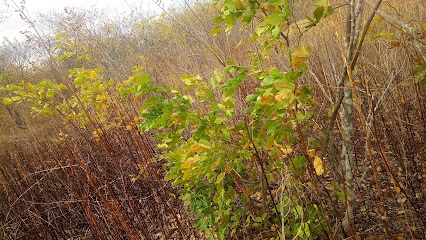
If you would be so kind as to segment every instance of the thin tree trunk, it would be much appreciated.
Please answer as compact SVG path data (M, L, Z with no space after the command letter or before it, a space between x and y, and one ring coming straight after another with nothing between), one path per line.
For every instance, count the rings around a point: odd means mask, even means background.
M353 175L353 170L352 168L354 160L354 155L353 132L354 132L353 125L353 104L352 93L349 81L346 81L345 84L344 97L341 110L340 111L340 116L342 123L342 129L343 133L344 143L342 147L342 165L343 171L345 178L345 187L347 200L346 205L346 213L343 222L343 226L346 232L352 232L353 221L354 217L353 215L353 211L355 200L355 193Z

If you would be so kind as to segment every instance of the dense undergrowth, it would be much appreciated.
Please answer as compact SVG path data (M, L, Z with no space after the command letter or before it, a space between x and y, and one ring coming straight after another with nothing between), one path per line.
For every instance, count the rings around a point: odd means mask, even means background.
M424 4L419 1L408 1L402 6L396 0L370 4L366 1L348 1L347 5L337 1L225 0L212 3L194 2L153 17L143 15L135 10L131 15L112 20L90 12L66 9L64 15L43 16L40 24L56 33L53 37L37 30L25 43L8 42L2 49L0 100L2 108L0 167L0 237L8 239L422 239L426 230L424 197L426 116L425 95L425 40Z

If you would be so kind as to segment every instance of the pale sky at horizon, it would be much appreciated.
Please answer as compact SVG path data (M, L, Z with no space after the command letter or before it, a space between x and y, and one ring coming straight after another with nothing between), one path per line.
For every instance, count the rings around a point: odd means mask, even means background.
M93 8L110 12L114 15L125 12L130 12L130 7L137 6L145 10L158 11L159 9L152 0L52 0L27 0L25 6L34 21L39 13L47 13L51 11L58 11L59 13L63 13L65 7L74 7L88 9L93 9ZM4 37L11 39L17 38L18 39L25 39L18 31L29 30L28 24L24 22L16 12L12 12L8 18L4 22L0 22L0 43L3 42ZM6 11L5 2L13 6L13 0L4 0L0 2L0 13ZM20 0L15 0L16 1L19 5Z

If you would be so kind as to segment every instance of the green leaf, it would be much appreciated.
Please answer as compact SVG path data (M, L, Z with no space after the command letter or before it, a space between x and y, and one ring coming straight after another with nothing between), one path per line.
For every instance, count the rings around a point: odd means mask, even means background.
M256 34L259 36L262 36L269 28L269 26L264 26L266 27L260 27L256 30Z
M282 30L282 24L275 26L272 30L272 36L275 38L279 38Z
M3 98L3 102L8 105L10 105L14 102L13 101L11 98L7 97L5 98Z
M216 88L221 81L222 81L223 77L223 75L219 70L215 69L214 72L215 76L211 78L210 79L210 85L213 87L211 88Z
M284 19L289 19L287 18L291 17L291 13L292 15L290 6L287 2L283 5L282 10L282 11Z
M267 121L266 119L265 125L267 129L271 129L276 128L281 124L281 121L279 120L272 120L268 119Z
M283 79L284 75L280 72L279 72L277 68L272 68L270 71L270 75L265 77L261 84L261 86L267 86L271 85L280 80Z
M303 156L298 156L292 159L293 164L297 167L302 167L307 161L307 159Z
M224 21L223 17L221 16L217 16L219 17L214 18L213 22L219 24L223 23Z
M230 142L231 141L231 137L229 132L228 129L222 129L222 131L221 138L226 141Z
M288 4L287 1L288 0L268 0L269 4L272 6L279 6L283 5Z
M48 89L46 93L46 97L49 98L51 98L53 95L54 97L55 91L54 89Z
M275 12L267 16L263 21L271 25L280 25L285 19L285 15L277 12Z
M280 161L278 160L274 162L274 165L282 169L284 168L284 164Z
M314 12L315 13L313 13L316 20L316 23L318 23L323 16L324 14L324 8L323 6L319 6Z
M138 84L143 85L141 84L151 83L153 82L153 78L152 80L148 75L149 74L143 73L141 75L140 73L140 77L139 75L137 79Z
M231 96L238 87L239 85L243 80L242 80L238 78L230 78L224 85L223 84L221 88L225 93L225 97Z
M226 173L227 172L224 172L220 173L217 177L216 184L218 184L222 182L224 177L225 177Z
M74 83L75 86L78 87L83 83L86 79L83 74L80 74L79 76L75 78Z

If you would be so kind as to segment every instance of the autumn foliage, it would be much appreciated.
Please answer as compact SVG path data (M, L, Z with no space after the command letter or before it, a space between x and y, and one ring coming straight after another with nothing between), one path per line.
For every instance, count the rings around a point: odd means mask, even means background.
M409 1L402 7L396 1L376 2L352 0L342 6L338 1L236 0L216 0L210 3L195 2L152 16L134 10L131 15L112 20L87 11L66 9L65 15L44 16L45 23L55 31L55 36L44 35L35 25L36 35L29 34L27 43L8 42L0 52L4 57L0 71L1 121L8 122L1 128L0 177L0 236L5 239L342 239L421 239L426 229L423 185L426 126L425 89L425 24L420 13L415 8L419 1ZM21 49L38 51L35 57L11 58ZM387 12L396 11L411 15L394 17Z

